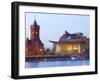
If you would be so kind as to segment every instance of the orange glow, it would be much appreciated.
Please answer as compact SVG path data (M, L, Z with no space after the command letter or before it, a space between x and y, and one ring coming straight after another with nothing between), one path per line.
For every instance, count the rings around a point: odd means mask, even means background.
M72 46L73 45L69 45L67 48L68 53L69 52L72 52L73 51Z
M31 33L34 34L34 32Z
M38 49L41 51L42 51L42 49Z

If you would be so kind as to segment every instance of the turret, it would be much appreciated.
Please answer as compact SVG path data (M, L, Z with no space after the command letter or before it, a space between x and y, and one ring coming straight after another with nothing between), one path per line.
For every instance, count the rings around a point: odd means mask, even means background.
M30 28L31 32L31 40L33 41L37 41L39 38L39 29L40 29L38 24L37 23L35 19L33 25L32 24Z

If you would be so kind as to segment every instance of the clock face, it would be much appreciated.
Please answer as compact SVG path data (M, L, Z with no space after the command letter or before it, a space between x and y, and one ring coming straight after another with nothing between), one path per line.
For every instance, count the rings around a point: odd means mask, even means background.
M35 32L35 34L38 34L38 32Z
M34 35L34 32L32 32L32 35Z

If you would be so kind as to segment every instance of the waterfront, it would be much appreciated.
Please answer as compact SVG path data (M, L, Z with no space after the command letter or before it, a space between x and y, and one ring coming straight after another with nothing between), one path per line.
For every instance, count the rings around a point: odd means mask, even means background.
M71 61L35 61L25 62L25 68L36 68L49 67L55 67L68 66L82 66L89 65L89 60L73 60Z

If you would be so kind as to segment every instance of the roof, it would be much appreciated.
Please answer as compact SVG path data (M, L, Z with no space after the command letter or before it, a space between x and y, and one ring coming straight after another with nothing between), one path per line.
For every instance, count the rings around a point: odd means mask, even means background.
M51 41L49 42L56 43L76 43L85 42L83 41L71 39L67 39L69 40L59 41Z
M37 27L38 26L36 21L35 19L33 25Z
M51 41L49 42L56 43L84 43L86 41L81 39L84 37L83 34L83 33L78 32L80 33L76 33L70 34L69 32L65 31L65 35L64 33L60 38L59 41ZM80 41L79 39L80 37ZM77 38L78 38L78 39L77 40Z

